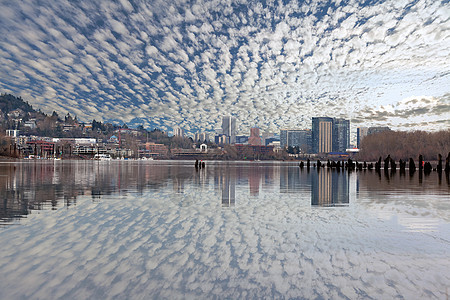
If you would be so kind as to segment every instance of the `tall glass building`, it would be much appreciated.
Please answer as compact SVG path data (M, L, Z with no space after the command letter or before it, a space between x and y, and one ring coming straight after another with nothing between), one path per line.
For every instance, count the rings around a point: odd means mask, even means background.
M338 152L346 152L346 149L348 149L350 144L350 122L349 120L341 119L334 119L333 138L333 151Z
M313 153L328 153L333 151L336 152L345 152L349 148L350 142L350 121L343 119L337 119L326 117L312 117L312 149Z
M236 142L236 118L231 116L224 116L222 119L222 134L226 135L229 139L229 143L231 144L235 144Z

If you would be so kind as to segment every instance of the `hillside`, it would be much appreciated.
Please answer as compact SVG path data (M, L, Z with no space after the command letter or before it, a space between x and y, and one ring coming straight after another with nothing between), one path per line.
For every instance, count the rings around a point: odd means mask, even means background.
M104 123L94 120L88 123L79 122L76 116L72 117L69 113L61 119L55 111L51 115L47 115L35 109L21 98L8 94L2 94L0 97L0 122L1 136L5 135L5 130L10 129L19 129L21 135L27 135L68 138L71 137L91 137L106 141L113 135L117 135L119 129L126 129L121 132L122 136L122 145L131 144L148 141L160 143L172 148L180 148L191 149L193 141L187 137L169 137L167 133L158 129L154 129L150 131L145 129L141 126L128 132L127 124L120 125L108 123Z
M36 112L33 108L29 103L24 101L21 97L16 97L10 94L4 94L0 95L0 109L3 115L5 115L11 111L18 109L20 109L25 112Z

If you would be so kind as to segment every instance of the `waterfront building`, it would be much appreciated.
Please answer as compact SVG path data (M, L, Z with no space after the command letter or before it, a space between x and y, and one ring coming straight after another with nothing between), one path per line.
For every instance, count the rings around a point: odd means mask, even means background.
M311 146L311 130L286 129L282 129L280 132L280 144L281 148L293 147L297 147L303 152L310 152Z
M53 138L52 137L51 142L56 143L64 143L76 145L90 145L94 146L98 143L102 141L95 138ZM112 136L111 138L115 137L116 136Z
M55 152L55 143L53 142L48 141L44 140L32 140L27 142L27 146L29 146L32 150L34 155L38 155L42 157L48 157L52 156Z
M333 151L338 152L345 152L349 148L350 142L350 121L343 119L336 119L328 117L312 117L312 153L328 153Z
M6 130L6 136L16 138L20 135L19 134L20 130L11 129L7 129L9 130Z
M350 144L350 122L349 120L341 119L334 119L333 132L333 142L332 151L339 152L346 152L346 149L348 149Z
M325 117L312 117L312 149L313 153L327 153L332 151L333 129L333 125L334 121L333 118Z
M157 144L152 142L149 142L145 143L145 148L150 155L152 156L156 156L160 155L164 156L168 154L168 148L166 145L162 144Z
M231 116L224 116L222 119L222 134L223 134L228 137L229 142L227 143L234 144L236 143L236 118Z

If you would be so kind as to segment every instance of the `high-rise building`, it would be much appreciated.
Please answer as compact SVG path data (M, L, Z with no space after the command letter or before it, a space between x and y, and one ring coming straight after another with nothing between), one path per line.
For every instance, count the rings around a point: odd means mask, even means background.
M328 153L332 151L341 152L345 152L349 148L350 144L350 121L343 119L335 119L327 117L312 117L312 153Z
M333 151L333 128L334 122L333 118L325 117L312 117L312 153L325 153Z
M215 136L215 140L214 140L217 145L220 145L229 144L229 137L223 134L220 134Z
M280 132L280 144L281 148L289 147L288 146L288 131L290 130L285 129L281 129Z
M261 141L259 128L255 127L254 127L250 129L250 136L248 140L248 144L251 145L261 145Z
M209 137L208 133L203 132L203 133L198 132L198 133L195 134L194 139L195 142L200 142L202 143L206 141L207 142L209 142Z
M282 129L280 132L280 142L281 148L289 147L298 147L301 151L306 153L310 152L311 148L311 130L294 130Z
M180 128L181 127L176 127L174 130L174 136L177 136L184 137L184 129Z
M350 122L349 120L341 119L334 119L333 134L333 145L332 150L338 152L346 152L346 149L348 149L350 144Z
M231 144L235 144L236 142L236 118L231 116L224 116L222 119L222 134L226 135L229 139L229 143Z
M360 148L361 142L362 141L364 137L368 135L368 128L366 127L358 127L357 130L357 147Z

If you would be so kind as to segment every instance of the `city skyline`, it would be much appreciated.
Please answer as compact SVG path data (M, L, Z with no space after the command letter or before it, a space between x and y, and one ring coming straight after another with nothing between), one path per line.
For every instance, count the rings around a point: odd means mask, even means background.
M236 127L236 122L235 118L228 116L222 116L222 128L215 132L197 132L192 135L194 142L209 141L209 133L215 133L214 141L219 144L249 144L258 145L264 141L267 134L272 139L276 136L274 140L279 141L281 148L293 147L297 147L303 152L312 152L316 153L327 152L343 152L352 147L359 148L361 141L365 136L391 130L388 126L357 127L352 130L350 120L330 118L331 117L312 117L310 127L301 129L297 128L288 129L284 128L279 129L277 133L261 132L259 127L250 127L248 136L231 129ZM176 127L174 133L180 131L185 132L182 128ZM324 125L322 122L328 123L324 132ZM239 140L245 136L245 143ZM235 142L231 142L233 135Z
M344 1L225 1L199 1L193 4L182 1L146 3L134 0L59 2L45 0L37 4L30 1L13 1L0 3L0 92L17 95L49 114L55 111L62 115L69 113L86 122L92 120L163 129L168 132L179 126L189 133L211 131L220 126L220 120L210 116L230 115L236 118L240 133L253 126L272 132L280 128L307 128L311 118L319 114L348 120L357 127L386 126L400 130L416 129L431 130L450 128L450 62L447 57L450 46L450 5L445 1Z

